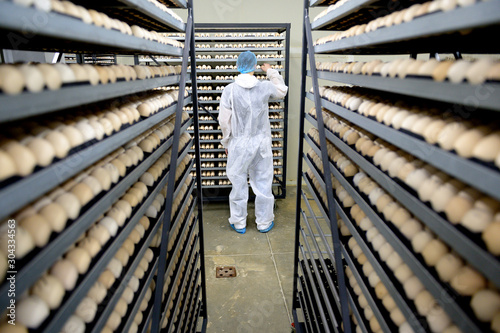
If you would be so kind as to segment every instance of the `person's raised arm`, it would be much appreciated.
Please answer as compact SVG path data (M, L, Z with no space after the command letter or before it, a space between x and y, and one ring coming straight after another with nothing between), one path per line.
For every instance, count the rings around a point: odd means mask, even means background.
M267 73L267 77L270 81L275 87L276 89L276 93L272 95L274 98L281 99L285 97L287 93L288 89L289 88L285 85L283 77L281 76L277 70L271 68L271 65L267 63L264 63L261 67L262 70Z
M223 90L221 98L219 114L219 122L222 132L223 137L221 143L226 150L226 155L229 141L231 134L231 123L232 107L231 103L230 94L227 88Z

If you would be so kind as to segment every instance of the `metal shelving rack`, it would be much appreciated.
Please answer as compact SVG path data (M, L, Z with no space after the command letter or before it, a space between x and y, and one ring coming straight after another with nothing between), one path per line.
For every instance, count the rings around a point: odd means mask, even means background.
M133 211L125 226L102 249L85 274L79 276L77 287L66 294L60 307L53 310L37 331L56 332L61 329L132 231L158 194L167 185L165 201L158 218L150 218L151 226L137 245L128 263L102 303L94 320L86 325L86 331L97 332L102 330L131 278L158 231L162 230L160 246L153 248L154 255L135 295L118 330L129 331L152 280L158 286L153 293L139 331L160 332L164 275L176 255L189 249L191 256L186 264L194 274L170 282L174 286L178 283L186 287L186 294L179 293L165 296L183 298L182 308L191 315L182 316L182 330L176 324L176 332L205 332L207 323L206 294L203 237L202 192L200 183L191 182L175 213L172 205L193 169L200 171L197 90L187 97L180 96L178 102L113 134L43 168L26 177L5 183L0 190L0 208L2 220L7 219L18 210L77 174L167 118L176 115L173 134L116 183L113 187L95 200L61 232L51 237L50 242L23 261L23 266L16 269L16 298L21 297L86 231L131 186L167 151L171 151L171 165L148 190L148 194ZM182 23L147 1L138 0L78 1L74 3L104 12L121 20L161 32L181 32L187 35L184 49L142 39L85 23L72 17L52 12L43 13L32 7L23 7L8 1L0 2L0 47L11 48L7 33L24 34L23 18L44 15L48 23L38 27L27 43L17 46L23 50L51 51L76 53L77 62L85 62L85 54L151 54L178 57L183 69L181 75L96 86L66 86L56 91L45 90L39 93L24 92L14 96L0 94L0 122L19 121L35 116L40 117L52 112L61 112L71 107L107 100L113 100L167 85L179 85L179 90L184 91L188 75L187 67L190 58L195 59L193 11L192 1L174 0L161 2L168 5L188 10L188 22ZM180 237L175 242L175 251L167 252L168 243L172 241L170 232L175 227L186 229L190 220L190 237L183 244ZM10 302L7 283L3 280L0 286L0 305L5 306ZM176 182L177 168L188 152L194 157ZM181 134L194 125L193 138L185 147L179 146ZM183 107L192 103L194 107L193 118L182 122ZM189 74L196 81L196 69ZM196 239L192 246L189 239ZM190 152L192 145L196 150Z
M443 214L438 214L398 180L391 177L325 127L322 108L364 130L498 200L499 194L500 174L497 170L441 149L405 132L396 130L320 97L318 79L368 88L375 92L393 93L399 99L406 96L467 107L472 105L463 97L474 94L478 87L467 84L453 84L417 78L395 79L383 77L316 71L315 54L410 54L415 58L417 53L455 52L457 47L463 52L482 53L496 53L496 46L480 46L472 39L490 27L494 29L500 22L498 1L480 3L446 12L439 11L396 26L376 30L362 35L314 46L311 30L345 30L355 25L364 23L388 12L376 10L389 8L386 0L349 0L311 24L308 7L331 5L332 1L304 0L304 24L300 131L303 137L299 144L299 179L303 178L308 190L308 194L299 182L297 192L295 268L293 315L298 332L314 332L327 313L311 305L315 302L321 304L320 288L304 292L304 281L310 277L301 268L305 243L304 230L312 222L330 224L330 231L313 235L325 242L332 241L331 250L317 254L329 259L344 258L343 264L335 264L340 302L338 320L343 322L343 331L354 331L349 316L341 311L348 304L359 325L362 332L371 332L370 327L363 324L359 317L362 312L353 301L348 289L343 293L343 265L349 266L383 331L391 332L395 327L383 311L376 311L377 302L363 283L363 273L357 269L343 237L339 237L336 214L342 219L412 329L416 332L430 332L427 320L416 312L414 303L403 293L401 284L372 248L363 231L354 222L348 210L344 209L332 188L332 179L336 178L388 242L443 309L454 324L464 332L481 332L489 329L476 318L470 308L450 286L441 280L435 271L427 266L420 255L415 253L398 230L390 226L357 189L352 180L341 173L327 155L327 140L331 143L382 188L393 197L443 241L496 286L500 286L500 261L474 239L447 221ZM492 95L473 105L477 112L499 111L500 107L498 96ZM324 173L304 153L304 143L308 144L321 159ZM306 121L319 130L319 143L304 133L304 127ZM304 160L318 181L314 185L302 168ZM316 111L316 117L306 114L306 100L313 101ZM315 185L326 191L327 202L321 201ZM407 1L398 5L398 11L421 1ZM495 82L486 82L481 88L498 89ZM307 76L311 78L313 94L306 91ZM312 201L321 213L319 217L313 216ZM465 28L470 29L468 36L460 36L457 32Z
M218 64L235 64L237 59L214 59L214 52L237 55L241 52L248 50L264 55L272 53L283 56L278 58L257 59L259 64L267 62L285 67L279 70L283 76L287 85L289 81L289 56L290 38L289 34L290 24L196 24L195 28L197 36L195 39L196 43L216 43L223 42L227 43L244 42L279 42L283 47L275 48L196 48L197 55L196 60L196 65L210 65L214 67ZM279 103L283 108L269 110L271 115L278 114L280 119L271 119L271 124L279 123L281 127L271 130L273 134L281 133L282 137L273 139L273 143L282 142L281 147L273 147L273 152L280 152L281 156L272 158L280 164L275 166L275 180L273 184L275 198L284 198L286 194L286 163L287 159L286 152L288 113L288 94L284 100L274 100L269 103ZM200 100L199 103L205 110L200 109L200 116L209 116L213 119L200 121L200 125L214 125L214 130L200 130L201 135L213 135L215 140L201 140L199 144L213 144L215 149L201 149L201 153L224 154L224 150L218 148L220 141L218 137L222 132L217 129L218 106L220 102L215 99L222 94L222 90L215 90L216 85L226 85L235 81L233 80L197 80L198 85L211 85L213 89L209 91L198 89L198 95L213 96L213 101ZM202 182L213 180L215 185L204 185L204 200L228 200L230 184L219 184L228 180L226 176L220 176L219 172L225 170L219 165L226 162L226 157L223 158L205 159L201 162L213 162L216 166L201 168L203 172L214 171L217 177L201 177ZM219 74L227 75L231 73L236 76L238 73L236 69L218 70L212 68L211 70L196 70L198 75L210 74L214 78ZM279 33L283 36L256 37L256 33ZM224 37L215 37L215 34L227 34L238 34L238 36ZM176 64L176 59L169 59L161 60L157 61L164 61L169 64ZM212 59L199 59L203 55L211 55ZM141 59L140 62L151 62L151 59ZM211 34L207 37L199 37L201 34ZM256 71L256 75L265 75L264 73ZM195 81L191 81L192 86L196 87ZM243 36L246 34L253 34L253 36ZM211 106L213 110L206 110ZM191 66L192 69L197 66Z

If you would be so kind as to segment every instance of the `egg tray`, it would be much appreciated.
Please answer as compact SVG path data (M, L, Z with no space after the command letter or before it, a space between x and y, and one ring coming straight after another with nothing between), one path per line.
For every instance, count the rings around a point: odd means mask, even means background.
M471 297L459 295L448 283L442 281L434 268L427 265L422 255L413 251L411 242L399 231L399 229L390 223L385 223L389 228L398 238L404 245L407 248L411 251L413 255L432 276L442 289L443 289L448 293L447 297L451 297L455 303L457 303L464 313L468 314L472 314L470 317L481 330L485 332L491 331L488 324L478 321L473 315L474 312L470 306ZM378 255L378 254L373 248L371 244L364 238L366 243L370 248L381 264L386 272L393 272ZM379 217L384 221L385 221L383 214L378 212L376 206L371 205L368 195L367 197L364 193L358 192L360 195ZM405 295L404 289L397 279L394 279L394 283L401 295ZM362 230L358 230L360 235L367 233ZM354 189L355 188L354 184L350 182ZM414 311L415 315L418 312ZM413 301L409 301L413 304Z
M394 323L390 317L390 314L382 303L382 301L376 296L374 288L370 284L367 278L362 271L362 267L357 261L347 244L350 237L341 236L341 240L343 244L345 250L349 255L354 266L359 275L370 294L370 296L373 300L376 305L378 310L381 314L385 322L390 329L390 332L398 332L398 327ZM346 277L346 286L349 290L353 298L357 305L358 309L362 309L359 304L358 300L355 293ZM417 315L416 308L410 307L417 319L421 322L425 322L425 318ZM363 314L362 316L365 322L365 327L370 327L369 323ZM348 212L342 207L344 212L348 217L352 219L349 212ZM405 299L406 303L411 304L414 302Z
M367 45L364 44L371 39L366 37L367 34L356 36L357 42L362 45L348 46L337 48L339 44L344 45L348 39L352 41L352 38L345 38L335 42L328 42L323 45L317 45L315 53L336 54L368 55L391 54L410 54L414 53L418 54L429 53L453 53L458 50L463 54L493 54L500 53L500 45L493 43L483 43L484 36L493 36L500 33L500 25L492 25L485 27L474 27L462 33L458 32L442 33L437 35L429 36L412 37L410 40L402 40L397 38L399 32L394 30L395 26L390 27L391 31L386 33L385 28L375 30L377 38L387 36L390 40L386 42ZM332 45L333 50L330 50L328 45Z
M307 287L302 289L306 293L314 288L315 290L319 290L319 282L315 279L313 274L312 281L310 281L307 275L306 265L305 260L300 260L300 264L305 275L298 275L305 282L303 282ZM317 315L317 318L314 318L320 328L320 332L323 326L327 326L331 332L335 332L334 324L331 320L329 315L325 315L326 319L326 322L323 322L320 315ZM313 301L311 306L313 306L315 311L311 311L311 317L315 313L319 313L319 309L317 304L315 303L315 299L313 295L309 296ZM336 306L332 306L334 312L336 322L341 322L340 315ZM335 304L333 299L325 300L321 297L322 308L324 309L324 313L327 314L325 303L325 301L329 301L331 304ZM313 267L311 263L307 264L311 269ZM307 259L308 263L310 261ZM309 301L309 298L306 300Z
M134 293L134 297L132 301L128 307L127 306L127 311L121 322L119 327L117 328L116 332L124 332L124 326L130 319L134 320L135 314L132 318L132 313L133 309L139 300L140 295L143 288L149 288L149 285L146 286L145 284L152 273L154 267L154 263L157 259L159 255L159 248L151 248L154 254L153 259L149 265L148 269L145 273L144 277L140 280L140 288L138 292ZM91 323L87 324L87 331L91 331L95 328L97 318ZM109 295L109 293L101 304L107 304ZM148 308L144 311L145 315L150 308L150 307L148 304ZM151 297L150 304L152 304L151 300L155 300L153 294ZM125 282L122 280L118 280L119 284ZM147 316L144 315L143 324ZM150 222L154 220L150 218ZM137 331L141 333L141 330Z
M421 254L415 253L413 252L411 243L399 230L399 229L390 223L386 223L388 227L413 254L414 256L421 264L433 277L438 283L440 287L444 289L448 294L460 307L464 313L473 313L470 303L471 297L463 296L457 293L449 284L442 281L441 280L434 267L429 267L425 262ZM374 213L380 217L382 221L385 221L383 214L378 212L377 208L371 204L369 197L363 193L358 191L359 195L364 199L366 203L372 207ZM368 243L365 238L365 243L369 246L373 253L381 264L383 263L384 269L387 272L393 272L389 267L388 268L378 255L377 251L375 251L369 242ZM475 324L481 329L486 332L489 331L487 323L484 323L474 320ZM401 295L406 295L403 288L396 279L394 284ZM351 177L345 177L346 181L350 183L352 187L356 189ZM346 216L350 216L350 212L342 206L341 207ZM359 229L354 224L353 227L357 229L360 235L364 235L365 231ZM424 203L431 209L432 208L428 202ZM457 229L464 230L465 228L457 226ZM446 220L445 214L439 214ZM472 235L476 238L481 238L477 235ZM414 194L415 192L410 189L410 193ZM337 196L333 193L334 197L338 200ZM417 313L414 308L412 311L416 314ZM412 301L408 304L414 305ZM473 233L467 232L469 234Z
M490 253L481 237L481 233L474 233L459 224L453 226L465 235L488 253ZM375 166L405 190L413 196L418 200L420 200L417 192L412 188L398 178L392 177L385 171L381 170L375 163L372 157L368 156L363 156L367 161ZM433 211L442 218L446 221L448 221L447 215L443 212L439 213L434 211L430 202L426 201L427 202L423 202L429 209ZM398 130L406 134L411 135L415 137L425 141L423 138L418 135L408 131L401 129ZM360 192L360 195L367 199L368 204L370 202L369 198L365 194ZM374 211L384 220L385 220L383 216L376 209L374 206ZM395 228L394 230L403 237L398 237L405 240L407 239L399 233L399 229ZM354 184L349 177L345 177L351 184L355 188L356 188ZM350 148L357 152L355 145L351 145ZM500 256L496 256L499 260L500 260ZM369 116L370 119L375 117ZM410 243L409 249L412 248ZM337 134L332 134L337 137ZM332 160L329 161L334 164ZM338 139L342 140L341 138Z
M343 31L357 25L361 25L369 22L375 19L389 14L393 12L402 10L418 3L423 3L428 0L380 0L361 7L357 10L352 12L348 15L328 24L320 29L318 30L332 30ZM341 10L342 6L350 4L348 0L344 5L338 7L337 9ZM331 15L331 11L330 13L325 16ZM325 18L325 17L318 19L321 20Z
M116 54L122 55L125 54L135 54L154 53L146 48L141 50L137 49L132 49L127 46L120 46L102 45L64 39L55 38L42 35L36 35L25 43L21 43L18 47L19 50L25 50L49 52L71 53L78 54L82 53L91 54L97 53ZM12 33L10 30L0 29L0 48L5 49L13 49L12 42L8 38ZM156 43L160 47L172 47L174 46L162 44L157 42L141 39L145 43ZM132 38L134 36L124 35L124 36Z
M97 306L104 311L110 301L116 296L115 291L119 289L120 285L124 283L124 280L134 261L138 259L137 256L143 246L150 235L153 229L151 226L154 226L158 221L157 219L149 218L150 222L150 228L146 232L144 236L138 244L135 244L135 251L134 255L130 256L127 266L123 267L121 276L115 280L115 283L110 287L106 296L103 301ZM97 322L101 320L101 315L96 314L94 320L86 325L87 331L93 331L97 323ZM146 271L143 278L139 280L141 286L147 279L150 272L154 265L154 259L148 264L148 271ZM153 252L153 258L155 258L159 255L159 248L150 248ZM132 306L134 302L132 302L127 308L127 315ZM127 318L126 314L123 318Z
M165 24L163 24L157 21L137 10L131 8L121 7L101 7L100 10L107 14L111 17L118 19L131 25L138 25L144 28L155 31L160 32L169 32L173 31L176 32L177 30ZM162 14L169 17L169 14L158 9L159 14ZM179 23L181 22L174 19L172 19Z

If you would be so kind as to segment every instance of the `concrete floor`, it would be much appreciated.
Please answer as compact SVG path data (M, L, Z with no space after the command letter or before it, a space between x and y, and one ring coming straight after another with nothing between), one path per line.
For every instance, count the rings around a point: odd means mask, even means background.
M231 229L228 222L229 214L229 206L227 202L205 204L203 212L205 248L205 261L207 284L208 326L207 333L234 332L291 333L292 314L293 264L294 247L296 187L287 187L287 199L276 200L275 217L275 227L267 234L259 233L256 228L253 203L249 203L248 209L247 232L241 235ZM236 266L237 278L216 278L216 266Z

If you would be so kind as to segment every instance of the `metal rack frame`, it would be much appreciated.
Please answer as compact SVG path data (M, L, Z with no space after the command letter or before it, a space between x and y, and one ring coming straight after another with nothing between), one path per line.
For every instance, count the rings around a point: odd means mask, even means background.
M267 37L262 40L271 41L285 41L285 47L277 48L196 48L196 52L241 52L245 50L251 50L255 52L285 52L283 58L256 59L260 62L266 61L285 62L285 67L279 71L284 73L285 84L289 85L289 66L290 60L289 56L290 38L289 33L291 24L229 24L195 24L196 33L247 33L272 32L285 33L284 37L279 36L275 37ZM286 195L286 149L283 149L283 153L281 157L273 158L282 160L282 164L278 168L282 169L282 174L278 177L280 185L272 184L279 194L275 194L275 198L284 198ZM278 103L284 103L284 107L282 111L276 110L270 110L270 112L283 112L283 119L280 119L283 124L283 129L272 129L272 133L283 132L283 143L286 144L287 136L288 116L286 110L288 110L288 95L282 100L272 100L269 102ZM230 42L235 41L257 41L262 39L255 37L195 37L196 43L203 41L209 42L224 41ZM205 196L204 200L227 200L229 192L226 190L231 186L223 185L206 186L211 189L225 189L216 195ZM191 80L192 87L197 87L196 81L199 85L207 84L226 84L234 82L233 80L196 80L198 81ZM197 59L192 63L191 69L195 68L197 63L224 62L235 62L236 59ZM217 70L213 69L209 71L197 71L197 73L221 73L238 72L235 70ZM198 101L199 105L218 105L221 101L214 100L212 101ZM222 91L213 90L209 91L202 90L198 90L198 94L221 94ZM221 130L214 130L210 131L200 130L201 134L220 134ZM205 110L213 119L217 119L218 111L211 111ZM225 159L211 159L210 162L225 162ZM204 168L203 171L214 171L214 168ZM209 178L201 177L202 181ZM206 143L206 140L201 140L201 143ZM226 176L221 179L227 179Z
M417 314L414 303L403 294L401 284L365 239L364 232L358 228L331 189L330 173L334 176L369 218L380 233L400 256L456 325L464 332L481 332L485 327L463 302L454 302L456 295L450 286L440 280L436 272L425 264L420 256L415 254L399 231L384 220L352 183L351 179L343 176L326 154L326 139L341 152L419 219L442 240L493 283L499 286L500 264L498 259L420 200L400 182L393 179L324 126L322 112L322 107L377 136L493 197L499 199L500 175L498 171L471 160L464 159L451 152L445 151L418 138L397 130L320 97L318 79L366 87L371 89L460 105L496 111L500 110L500 99L493 95L473 105L463 98L482 88L498 90L498 83L488 82L480 86L436 82L423 78L394 79L377 76L355 75L316 70L315 53L386 54L407 53L407 44L397 42L410 39L414 41L417 51L432 34L433 42L441 39L438 35L466 28L479 28L500 23L499 2L480 3L446 12L439 12L423 16L401 25L383 28L362 35L314 46L311 36L312 29L323 29L333 27L336 21L355 18L359 11L371 8L376 0L351 0L311 24L308 15L308 6L323 5L329 1L313 0L304 0L304 24L300 132L302 136L299 145L299 167L298 180L302 177L319 209L323 218L330 221L334 247L334 251L341 252L346 264L350 267L384 332L390 332L393 326L383 324L384 314L376 310L377 305L374 299L370 300L368 286L362 284L363 276L356 271L356 265L341 238L337 248L335 236L338 227L332 221L332 210L337 212L358 244L410 325L415 332L425 332L429 330L425 319ZM299 248L300 226L307 217L299 212L302 203L310 204L300 182L297 190L296 241L294 276L294 319L299 332L311 330L311 313L303 310L305 322L301 324L297 312L305 306L304 290L301 284ZM327 202L323 203L307 175L303 171L303 160L317 179L319 186L325 190ZM322 160L323 173L303 152L306 142ZM318 143L304 133L305 120L318 129ZM305 113L305 102L308 98L314 103L317 115L313 117ZM314 94L305 91L307 77L311 78ZM432 52L447 52L450 45L445 43ZM347 295L349 304L355 308L356 304ZM311 64L306 71L308 55ZM483 53L485 49L479 49L477 53Z
M154 255L137 294L120 326L126 332L131 326L144 296L156 274L156 286L162 285L165 268L165 256L171 227L188 220L196 213L191 229L197 236L197 244L193 249L193 259L188 264L196 274L196 280L184 275L182 283L194 292L189 301L192 314L184 324L196 331L199 317L203 317L201 332L205 332L207 324L206 289L203 237L203 220L201 183L196 186L196 197L187 212L185 220L180 221L180 216L196 184L192 182L177 214L172 216L172 204L193 168L200 170L197 90L187 97L181 96L179 101L161 111L99 141L84 147L47 167L38 170L29 176L12 182L0 189L1 214L4 218L109 154L132 138L137 136L172 115L176 115L173 135L167 139L151 154L145 154L145 158L108 191L99 196L73 221L46 246L26 262L16 275L16 291L18 295L27 290L80 236L103 213L161 156L170 148L172 152L171 166L149 190L148 196L133 210L133 215L115 237L106 244L85 275L79 277L79 285L67 294L61 306L53 312L40 329L45 332L59 331L74 311L103 270L144 214L159 192L168 184L164 207L158 219L151 219L150 229L137 245L112 294L108 294L90 330L96 332L102 329L153 238L162 225L161 245L154 251ZM193 11L192 1L170 0L165 2L188 10L187 24L177 24L173 17L147 2L135 0L109 0L113 8L98 8L102 10L123 11L123 15L133 12L148 16L163 29L185 32L188 37L184 49L174 47L138 38L84 23L77 19L57 13L42 13L48 17L48 24L39 27L28 45L20 45L24 49L62 50L70 45L73 52L90 53L111 52L133 54L155 54L182 57L182 70L181 75L96 86L84 85L66 86L57 91L45 91L35 94L25 92L15 96L0 95L0 102L3 107L0 113L0 122L11 121L64 109L75 106L120 97L166 85L179 84L179 90L184 91L187 75L188 58L195 59ZM23 17L33 17L40 14L37 9L24 7L8 2L0 2L0 15L0 29L23 34ZM159 332L160 313L155 307L157 300L161 300L163 288L156 288L139 330L145 331L151 322L154 333ZM196 147L194 159L188 166L179 180L175 181L175 168L188 153L193 143ZM179 146L180 135L194 123L193 139L184 147ZM183 107L191 102L195 105L192 119L182 123ZM6 285L2 284L0 288L0 304L8 304ZM196 81L196 68L190 74ZM96 8L106 3L93 2ZM67 44L58 45L62 40Z

